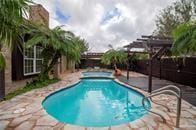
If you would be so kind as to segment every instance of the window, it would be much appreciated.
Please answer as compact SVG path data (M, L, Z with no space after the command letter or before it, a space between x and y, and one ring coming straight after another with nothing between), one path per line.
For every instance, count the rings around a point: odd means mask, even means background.
M43 60L41 56L42 48L39 46L34 46L34 47L27 49L25 49L24 54L24 75L30 75L40 73L41 71L42 64Z

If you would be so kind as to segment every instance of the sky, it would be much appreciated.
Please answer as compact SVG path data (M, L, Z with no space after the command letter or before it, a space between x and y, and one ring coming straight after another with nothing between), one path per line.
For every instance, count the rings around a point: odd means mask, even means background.
M34 0L35 3L40 4L50 13L50 28L54 28L55 26L59 26L64 25L63 29L71 31L78 36L85 39L89 44L89 52L104 52L109 49L108 45L111 44L114 48L118 48L128 44L132 41L136 40L138 38L142 35L148 35L152 34L152 33L155 28L155 23L156 17L162 9L166 7L171 4L175 0Z

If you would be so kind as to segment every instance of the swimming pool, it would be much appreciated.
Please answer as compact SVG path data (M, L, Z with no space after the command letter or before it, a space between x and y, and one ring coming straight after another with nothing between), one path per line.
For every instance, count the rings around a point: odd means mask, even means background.
M84 77L111 77L112 76L112 72L84 72L82 73Z
M61 122L76 125L90 127L100 127L117 125L122 124L133 121L141 117L148 112L143 108L142 104L142 100L143 96L142 94L132 89L126 87L122 85L111 79L94 79L88 78L90 79L83 79L78 83L74 85L64 89L56 92L48 96L43 102L43 106L47 112L49 114ZM150 103L146 102L146 106L150 107Z

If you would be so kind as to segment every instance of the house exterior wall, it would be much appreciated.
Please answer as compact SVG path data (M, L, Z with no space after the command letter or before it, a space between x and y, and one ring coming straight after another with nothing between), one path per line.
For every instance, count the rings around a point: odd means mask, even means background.
M71 61L68 61L66 56L61 56L61 57L58 62L53 68L52 70L53 74L53 76L50 72L50 77L53 77L60 78L64 73L69 72L75 72L75 62Z
M20 80L16 81L12 80L12 66L13 68L12 59L12 55L11 50L4 46L2 49L3 54L5 58L6 64L6 65L4 73L5 81L5 94L7 94L25 85L27 81L29 81L32 79L30 78L22 80Z
M7 94L25 85L26 85L26 83L32 80L33 76L24 76L23 73L23 55L18 53L21 53L21 51L15 50L17 51L13 53L13 50L11 53L11 50L4 46L2 49L3 54L5 57L6 62L5 75L5 94ZM47 26L49 26L49 13L41 6L43 5L35 5L31 7L29 11L29 20L31 20L31 21L39 24L43 24ZM18 67L20 64L20 69L18 69ZM13 74L14 72L15 76L14 78ZM16 54L17 52L17 55Z
M17 89L26 85L26 83L32 81L32 80L36 75L37 74L33 75L26 76L24 75L23 60L23 55L21 51L18 47L14 47L14 48L12 51L6 47L4 47L2 48L3 56L4 54L6 61L5 76L5 94L7 94ZM31 7L29 11L29 20L35 23L42 24L49 27L49 13L41 6L43 5L35 5ZM75 67L75 63L71 62L72 61L67 62L67 58L64 56L62 56L59 60L59 62L55 65L53 69L53 73L49 73L50 77L56 77L58 78L67 71L70 70L73 72Z

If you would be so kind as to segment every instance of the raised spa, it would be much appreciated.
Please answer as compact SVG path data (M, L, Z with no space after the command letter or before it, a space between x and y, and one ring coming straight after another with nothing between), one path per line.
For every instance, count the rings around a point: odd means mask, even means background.
M112 72L84 72L82 73L84 77L111 77L112 76Z
M46 111L52 116L61 122L70 124L75 125L90 127L100 127L117 125L127 123L135 120L142 117L148 112L143 108L142 104L142 100L143 96L142 94L132 89L126 87L122 85L111 79L101 79L83 79L78 83L74 85L56 92L50 95L43 101L43 105ZM146 102L146 106L150 107L150 103Z

